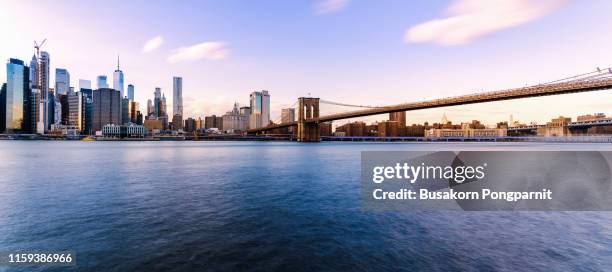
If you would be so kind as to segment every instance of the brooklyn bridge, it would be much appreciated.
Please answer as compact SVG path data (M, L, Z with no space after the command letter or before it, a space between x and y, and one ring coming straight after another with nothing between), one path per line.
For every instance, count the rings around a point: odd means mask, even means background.
M320 104L352 105L328 101L313 97L299 97L297 103L297 121L272 124L264 127L247 130L248 134L259 134L279 128L297 127L297 140L304 142L317 142L321 140L320 131L320 123L352 118L391 113L452 106L498 101L534 97L567 94L603 90L612 88L612 67L603 70L599 68L595 71L540 84L524 87L488 92L484 92L425 101L373 107L367 106L356 106L363 109L325 115L320 115Z

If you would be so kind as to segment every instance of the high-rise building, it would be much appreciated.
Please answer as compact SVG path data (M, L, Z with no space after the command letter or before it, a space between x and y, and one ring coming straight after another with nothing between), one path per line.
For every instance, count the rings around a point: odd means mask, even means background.
M7 84L3 83L0 89L0 133L4 132L6 128L6 94Z
M155 112L152 100L150 99L148 99L147 104L147 116L150 116L155 113Z
M101 131L104 125L110 124L121 125L121 105L120 92L116 90L107 88L99 89L93 91L92 122L92 132Z
M39 89L32 89L30 99L30 131L33 133L42 134L45 132L44 121L44 117L43 104L41 100L41 93Z
M117 64L117 68L114 72L113 77L113 89L120 91L121 98L124 98L126 94L124 92L124 75L122 71L123 70L120 70L119 56L118 55Z
M126 97L125 97L121 99L121 106L122 124L129 124L131 121L130 115L131 109L131 105L130 100Z
M162 110L163 110L162 105L162 100L161 88L157 87L155 88L154 97L154 113L156 117L160 117Z
M284 123L291 122L295 121L295 108L283 108L281 111L281 122Z
M67 125L74 126L80 131L82 130L82 95L78 92L70 92L67 96L68 118Z
M223 118L215 115L211 115L213 116L206 116L205 119L205 128L207 129L216 128L220 130L224 129L223 128Z
M69 72L65 69L60 68L56 68L55 71L55 91L56 95L64 95L68 93L70 85L70 76Z
M134 101L134 86L133 84L129 84L127 88L127 96L130 101Z
M33 56L30 62L30 72L29 76L30 82L30 89L33 89L38 88L38 62L35 54Z
M138 122L139 117L142 121L142 117L139 108L139 103L134 101L129 101L130 105L129 108L130 112L129 114L130 122L137 124L142 124ZM140 118L139 116L140 114Z
M6 133L30 132L29 118L30 114L29 108L30 92L29 70L22 60L14 59L11 58L7 64L7 81L5 90L3 93L4 111L5 109L4 117L5 119L4 124Z
M109 86L107 82L107 76L105 75L99 75L97 78L97 87L98 89L109 88Z
M395 112L389 113L389 121L394 121L398 122L398 127L405 127L406 125L406 112L404 111L400 111L402 112Z
M42 112L42 116L44 128L44 132L48 131L52 120L53 114L50 114L50 109L52 106L49 102L49 98L50 66L50 56L47 51L42 51L39 56L37 73L38 77L37 84L40 91L40 98L42 106L40 109Z
M249 117L249 114L243 114L240 109L238 103L235 103L233 109L222 116L223 122L223 130L232 133L238 131L243 131L247 129Z
M56 94L56 99L61 105L61 115L59 119L61 124L64 125L68 125L69 120L69 111L68 98L68 94L58 94L57 96Z
M160 117L163 116L167 116L168 113L167 108L167 103L166 99L165 94L162 94L162 100L161 98L162 103L161 106L162 104L161 108L162 110L160 116Z
M54 95L53 98L54 105L53 110L53 119L52 124L57 125L63 124L62 123L62 110L61 97L65 95Z
M182 117L180 114L176 114L173 116L172 123L172 127L173 129L178 131L183 129L183 122Z
M80 89L91 89L91 81L89 80L79 79L79 82L78 91L80 91Z
M84 88L79 91L81 98L82 103L81 112L81 121L82 125L81 130L82 134L91 135L95 132L92 128L93 126L93 90Z
M268 91L264 90L260 92L252 92L250 95L250 107L251 111L249 123L249 129L258 128L268 126L270 122L270 96Z
M196 131L196 120L190 117L184 121L184 131L187 132L192 132Z
M182 77L173 77L173 115L178 115L183 116L183 110L182 89Z

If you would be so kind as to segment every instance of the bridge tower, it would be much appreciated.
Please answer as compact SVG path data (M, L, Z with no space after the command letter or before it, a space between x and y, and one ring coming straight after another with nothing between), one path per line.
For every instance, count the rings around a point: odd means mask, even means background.
M319 117L319 98L315 98L299 97L298 100L298 109L299 114L297 122L297 140L301 142L318 142L321 140L320 135L320 127L318 122L308 120Z

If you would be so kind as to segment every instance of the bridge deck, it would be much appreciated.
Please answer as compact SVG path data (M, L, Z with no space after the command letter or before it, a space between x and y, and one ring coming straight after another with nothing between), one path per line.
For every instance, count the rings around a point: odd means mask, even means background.
M576 82L568 82L540 85L490 92L473 94L425 101L400 104L386 107L345 112L343 113L333 114L307 120L309 122L323 122L382 114L394 112L418 110L423 109L470 104L533 97L573 93L599 90L612 88L612 79L604 79L588 80ZM293 122L283 123L256 129L252 129L248 130L249 134L284 127L295 126L298 122Z

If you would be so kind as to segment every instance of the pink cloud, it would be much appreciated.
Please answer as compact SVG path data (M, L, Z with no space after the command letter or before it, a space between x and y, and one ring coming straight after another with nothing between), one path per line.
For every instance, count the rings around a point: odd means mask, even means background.
M456 0L447 10L447 17L430 20L412 27L405 32L404 40L408 43L434 43L442 45L456 45L469 43L477 39L496 32L521 25L540 18L561 7L565 2L565 0L490 0L486 1L476 0Z

